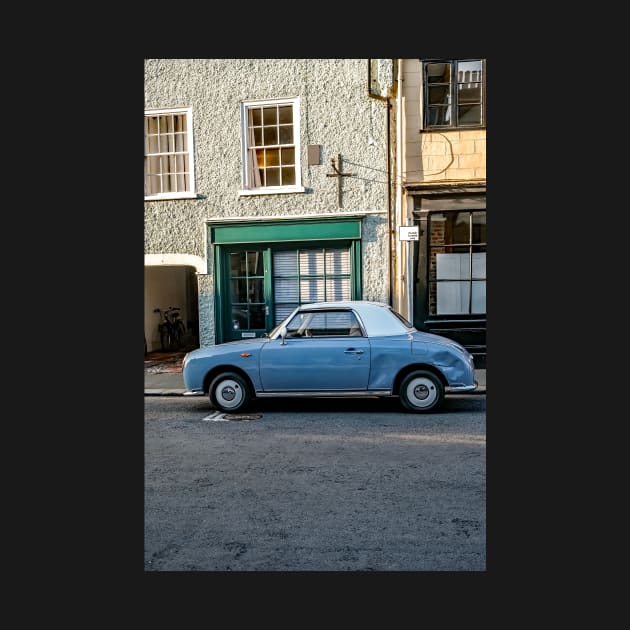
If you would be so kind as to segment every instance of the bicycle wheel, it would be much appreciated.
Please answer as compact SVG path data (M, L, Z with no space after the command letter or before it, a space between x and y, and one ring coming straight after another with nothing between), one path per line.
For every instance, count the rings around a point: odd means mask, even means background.
M161 350L165 351L170 349L171 337L169 329L165 326L160 326L160 336Z
M184 325L182 321L178 320L174 326L174 338L175 346L179 349L181 349L184 343L185 329Z

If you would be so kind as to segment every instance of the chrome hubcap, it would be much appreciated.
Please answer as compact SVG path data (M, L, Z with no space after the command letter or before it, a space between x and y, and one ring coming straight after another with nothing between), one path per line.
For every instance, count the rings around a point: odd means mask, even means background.
M420 384L415 386L414 391L414 395L417 399L422 400L426 399L430 393L429 389L425 384Z
M236 395L236 392L234 388L230 386L227 386L222 389L221 395L222 393L222 398L227 401L233 401Z

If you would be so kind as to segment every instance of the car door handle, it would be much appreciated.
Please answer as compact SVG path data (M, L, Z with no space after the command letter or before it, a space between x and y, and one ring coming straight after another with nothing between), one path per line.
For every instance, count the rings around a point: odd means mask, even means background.
M360 349L350 348L346 350L345 349L344 353L350 353L359 354L363 354L364 352L364 351Z

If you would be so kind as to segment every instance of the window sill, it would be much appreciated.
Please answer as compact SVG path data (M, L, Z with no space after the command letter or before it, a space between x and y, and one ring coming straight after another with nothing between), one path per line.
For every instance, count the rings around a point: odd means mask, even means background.
M149 196L145 196L144 199L146 201L162 201L166 200L189 199L197 199L198 197L196 193L175 193L177 194L172 194Z
M301 186L296 186L292 187L265 188L255 189L243 189L238 192L239 196L244 196L265 195L276 194L299 193L304 193L306 190L306 188Z
M420 128L418 131L419 134L428 133L445 132L449 132L477 130L486 130L486 126L483 125L479 126L472 126L450 127L439 127L441 126L433 127L428 127Z

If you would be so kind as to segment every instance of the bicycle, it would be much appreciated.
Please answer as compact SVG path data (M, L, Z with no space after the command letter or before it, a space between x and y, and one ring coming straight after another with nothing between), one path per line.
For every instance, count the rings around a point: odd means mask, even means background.
M183 346L184 336L186 331L184 323L180 318L180 307L175 307L171 306L167 309L163 309L157 308L152 312L160 314L161 321L158 325L158 329L160 337L161 349L164 351L168 350L181 349Z

